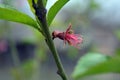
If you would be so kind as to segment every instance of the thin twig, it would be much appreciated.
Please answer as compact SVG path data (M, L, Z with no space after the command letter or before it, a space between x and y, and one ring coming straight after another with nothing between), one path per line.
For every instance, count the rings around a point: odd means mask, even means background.
M57 74L58 73L60 75L63 80L68 80L64 70L60 59L55 47L51 36L50 33L49 29L47 25L46 16L46 10L43 4L42 0L38 0L37 5L34 1L35 0L31 0L33 1L33 4L35 6L33 6L36 12L35 12L37 17L39 21L38 23L40 26L45 35L44 35L46 39L45 39L48 46L51 51L55 61L58 68Z

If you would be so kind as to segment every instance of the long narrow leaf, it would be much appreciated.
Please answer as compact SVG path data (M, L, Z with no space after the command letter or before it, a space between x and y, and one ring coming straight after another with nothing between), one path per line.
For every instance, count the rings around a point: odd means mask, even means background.
M75 78L80 75L85 74L83 73L87 72L87 70L94 66L98 65L99 64L108 60L109 60L109 57L105 55L98 53L87 53L87 54L83 56L83 57L78 60L77 66L76 66L74 71L72 75L74 78Z
M46 7L47 1L49 0L43 0L44 7Z
M76 75L74 75L75 80L79 80L80 78L92 75L100 74L107 73L112 73L110 72L115 73L120 73L120 57L116 57L112 58L106 61L96 65L97 66L95 66L88 68L89 69ZM79 69L81 68L80 66ZM88 64L89 64L89 63L88 62Z
M47 16L48 26L50 26L50 24L51 24L53 20L56 15L60 10L69 0L58 0L50 9Z
M31 10L35 15L35 12L32 4L32 0L27 0ZM43 0L43 3L46 8L47 0ZM36 4L38 0L35 0L35 2Z
M35 12L32 4L32 0L27 0L31 10L33 13ZM37 0L34 1L37 2Z
M33 27L37 29L38 29L38 27L36 21L29 16L16 10L12 9L8 9L8 7L6 8L4 8L0 6L0 19L5 20L16 22L28 25Z

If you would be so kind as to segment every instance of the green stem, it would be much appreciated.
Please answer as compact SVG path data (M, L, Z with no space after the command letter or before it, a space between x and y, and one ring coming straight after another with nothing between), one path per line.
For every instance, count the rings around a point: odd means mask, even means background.
M46 41L47 39L46 44L47 42L48 46L50 49L53 55L55 61L58 68L58 73L62 78L64 80L68 80L63 68L61 61L55 47L52 39L50 33L46 24L47 23L43 23L42 26L44 27L46 35Z
M58 72L57 72L61 77L63 80L68 80L63 68L61 61L55 47L51 36L50 33L47 23L46 18L46 13L44 13L45 10L42 0L38 0L37 5L39 10L40 10L41 14L39 15L38 13L40 12L37 12L38 10L36 10L36 17L37 16L39 21L38 22L40 26L44 33L45 39L46 37L46 42L48 46L51 51L53 56L58 69Z

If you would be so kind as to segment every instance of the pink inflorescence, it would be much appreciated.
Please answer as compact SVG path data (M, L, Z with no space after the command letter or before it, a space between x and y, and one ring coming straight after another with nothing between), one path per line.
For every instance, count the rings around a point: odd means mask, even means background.
M77 48L79 48L79 46L77 46L83 42L83 37L82 39L81 35L77 34L74 34L73 30L70 29L72 28L71 24L70 24L65 32L55 31L53 31L52 35L54 40L54 38L60 38L58 39L64 40L65 45L67 41L68 43L68 44Z

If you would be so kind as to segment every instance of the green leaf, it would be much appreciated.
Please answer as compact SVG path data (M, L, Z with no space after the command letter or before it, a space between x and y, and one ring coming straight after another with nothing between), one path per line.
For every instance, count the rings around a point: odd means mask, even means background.
M32 0L27 0L31 10L35 15L35 11L32 5ZM48 0L43 0L44 7L46 7L47 1ZM35 2L36 4L38 0L35 0Z
M27 0L29 5L32 12L35 13L35 11L32 5L32 0ZM37 3L37 0L34 1Z
M99 53L89 53L87 54L81 58L80 59L78 62L77 66L76 66L74 71L72 75L74 77L72 78L78 79L85 76L98 73L101 73L101 69L103 72L107 70L108 69L104 68L108 66L107 63L105 67L102 63L107 61L111 58L107 56ZM99 66L95 68L94 66L97 66L98 64Z
M33 27L37 29L38 29L37 22L29 16L14 9L8 8L9 7L4 7L0 6L0 19L11 21L20 23L28 25Z
M44 7L46 7L47 1L49 0L43 0Z
M58 0L50 9L48 12L47 18L48 24L49 27L50 25L51 24L53 20L56 15L60 10L69 0Z
M98 74L107 73L112 73L110 72L115 73L120 73L120 57L115 57L111 59L100 64L90 68L91 69L89 69L84 73L80 75L76 76L76 79L78 79L82 77L84 77L90 75Z

